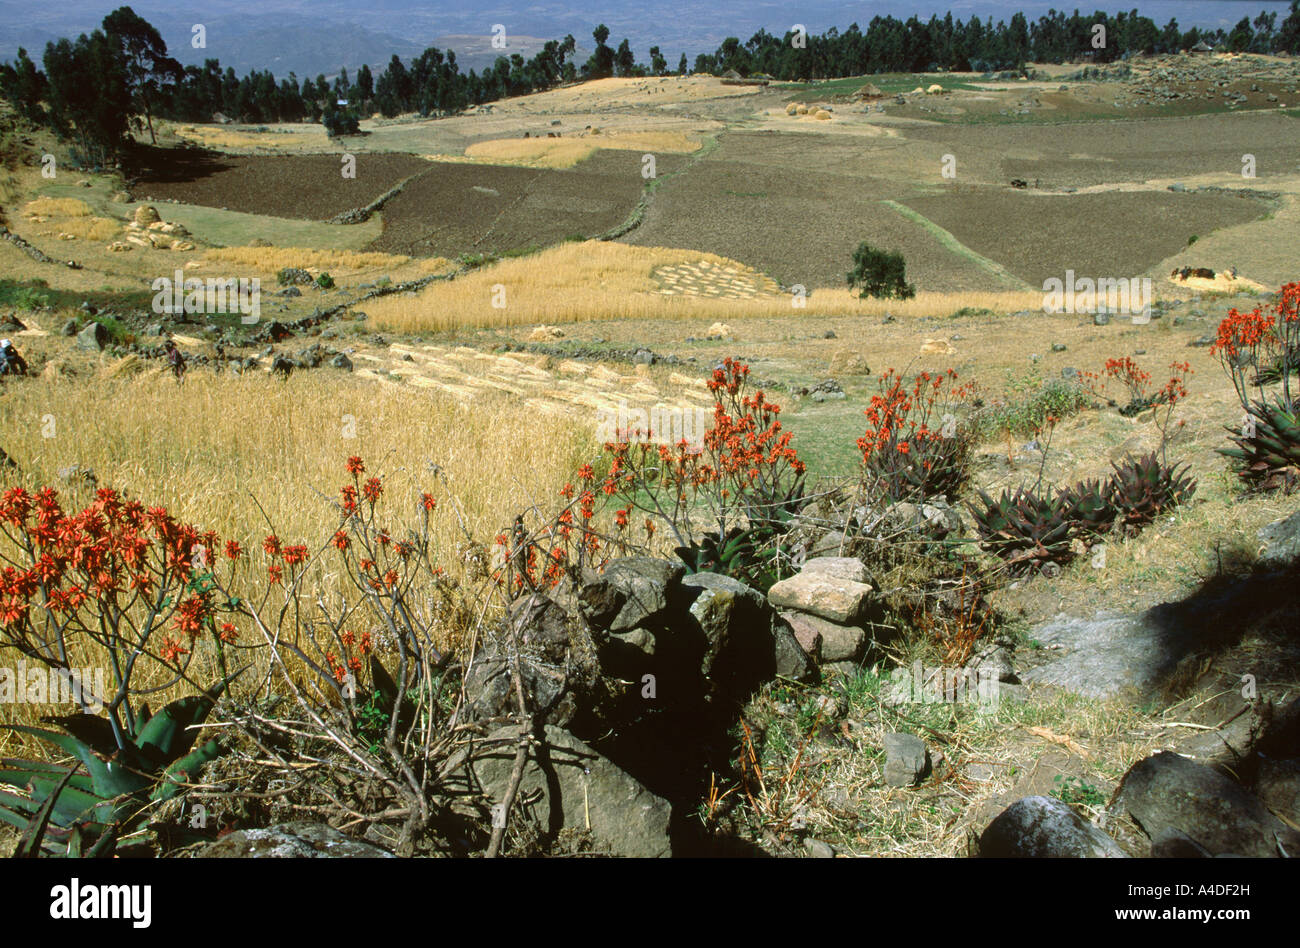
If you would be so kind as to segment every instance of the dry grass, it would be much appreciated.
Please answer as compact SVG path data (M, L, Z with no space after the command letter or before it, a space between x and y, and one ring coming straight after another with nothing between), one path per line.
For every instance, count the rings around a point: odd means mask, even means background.
M94 469L100 485L112 485L256 550L269 530L262 509L285 542L324 543L338 526L338 514L330 502L347 479L342 466L349 455L362 455L370 471L384 476L396 508L419 489L457 495L468 531L487 543L533 500L545 507L555 498L555 490L594 449L593 432L569 419L528 412L515 398L480 396L471 409L435 392L393 388L325 369L281 381L262 375L229 378L195 366L182 387L153 367L133 378L114 377L37 379L7 388L0 406L0 430L6 431L4 448L18 463L22 474L6 476L6 485L52 485L69 494L57 471L72 465ZM451 576L462 575L457 551L466 540L447 504L433 533ZM89 492L78 488L64 498L67 505L89 503ZM437 486L426 460L441 467L446 484ZM41 434L52 423L53 438Z
M409 256L372 252L323 250L299 247L262 247L241 246L212 249L203 255L204 261L224 264L270 272L289 267L330 271L343 270L355 271L384 270L404 267L413 260ZM421 261L420 269L429 274L443 272L452 266L445 258L429 258Z
M185 125L171 127L170 131L179 137L216 150L275 149L302 144L306 138L323 147L329 144L322 125L306 125L303 132L269 132L253 133L231 129L218 125Z
M68 234L78 238L97 241L109 241L115 239L121 234L122 230L120 223L109 218L95 217L80 217L61 221L58 226L58 231L62 234Z
M600 149L627 150L649 152L689 153L699 149L702 145L681 132L620 132L608 135L590 135L579 138L544 138L540 137L495 139L476 143L465 149L465 157L487 163L558 169L573 167Z
M794 308L791 296L776 295L749 300L727 300L696 296L666 296L650 274L658 266L706 262L719 268L736 268L742 275L755 276L753 269L716 255L681 249L638 247L606 242L589 241L561 245L532 256L505 260L450 282L429 287L416 297L400 296L367 303L367 312L377 327L401 331L432 331L625 319L712 319L801 315L810 312L839 316L946 316L963 308L985 308L1001 312L1042 307L1041 293L920 293L911 301L861 299L849 290L819 290L808 297L806 308ZM492 305L496 285L505 286L505 307L497 308Z
M62 198L40 197L27 203L22 210L24 214L30 216L55 217L84 217L92 215L92 208L84 201L72 198Z

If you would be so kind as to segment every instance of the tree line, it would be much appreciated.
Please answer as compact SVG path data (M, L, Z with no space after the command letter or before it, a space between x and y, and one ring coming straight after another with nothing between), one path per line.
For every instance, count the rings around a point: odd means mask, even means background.
M732 70L744 77L762 75L781 80L825 79L876 73L955 71L987 72L1022 68L1028 62L1059 63L1082 59L1105 63L1140 54L1176 53L1202 43L1229 51L1263 53L1296 53L1300 48L1300 0L1292 0L1288 17L1278 26L1276 12L1262 13L1252 20L1245 16L1230 30L1181 30L1175 18L1163 27L1134 10L1110 15L1100 11L1084 16L1076 9L1072 15L1053 10L1031 23L1023 13L1014 13L1009 22L954 19L951 13L924 22L914 15L905 21L890 16L873 18L864 31L855 22L842 33L834 27L819 35L802 35L792 30L779 37L761 29L744 44L736 37L727 37L714 53L698 55L693 71L718 75Z
M158 30L126 6L106 15L100 30L47 44L40 70L23 48L13 63L0 63L0 93L23 116L71 141L74 159L88 167L105 167L121 154L132 130L153 132L153 118L206 123L219 113L242 123L323 122L331 135L356 130L358 115L417 113L422 116L454 114L474 105L552 88L563 83L617 76L662 76L670 74L670 64L657 45L649 48L649 64L638 63L626 37L614 48L604 23L594 30L595 49L585 62L577 62L575 37L548 41L535 56L503 55L481 73L460 71L454 52L431 47L405 64L396 54L378 76L365 64L351 78L345 68L335 77L298 78L293 72L278 81L271 72L254 70L241 77L212 57L199 66L183 66L169 54ZM1174 19L1162 28L1136 11L1069 15L1053 10L1032 23L1020 12L1007 22L978 19L874 17L864 31L857 24L811 36L792 30L779 37L761 29L746 42L730 36L713 52L696 56L693 73L763 75L782 80L823 79L883 72L988 71L1021 68L1028 61L1061 63L1082 58L1108 63L1134 54L1177 52L1203 42L1230 50L1267 53L1300 51L1300 0L1292 0L1289 14L1279 26L1275 12L1244 18L1231 30L1181 30ZM687 56L682 53L674 74L687 75Z

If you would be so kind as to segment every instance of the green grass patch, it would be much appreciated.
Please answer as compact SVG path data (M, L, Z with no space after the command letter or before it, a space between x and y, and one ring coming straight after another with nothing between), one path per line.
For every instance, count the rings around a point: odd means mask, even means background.
M75 308L88 301L98 309L149 308L154 295L151 290L123 290L75 291L50 288L45 280L18 281L10 279L0 279L0 306L27 311L43 309Z

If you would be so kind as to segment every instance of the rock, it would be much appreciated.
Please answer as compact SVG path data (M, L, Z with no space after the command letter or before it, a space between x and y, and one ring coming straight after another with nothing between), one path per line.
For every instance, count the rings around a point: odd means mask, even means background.
M775 674L785 678L797 681L814 681L817 677L817 670L814 664L795 637L790 625L779 616L774 614L771 618L772 647L775 666Z
M1268 810L1260 800L1222 773L1166 750L1139 761L1123 778L1115 799L1117 805L1123 807L1153 840L1167 829L1177 830L1215 856L1230 854L1251 857L1277 857L1279 842L1288 854L1300 851L1300 834L1290 829Z
M843 625L854 625L866 617L874 603L874 587L830 570L809 569L808 565L819 560L807 562L799 574L774 584L768 592L769 602L778 609L790 609L819 616ZM853 575L865 574L865 568L858 562L860 572Z
M152 323L145 326L143 331L145 336L161 336L163 333L163 327L161 323Z
M651 365L655 363L657 357L650 350L642 348L636 351L632 360L634 364L640 364Z
M787 611L779 613L781 617L789 624L797 642L812 661L822 664L821 649L822 642L820 629L817 623L826 621L800 613Z
M720 690L734 694L744 694L773 675L775 662L767 603L761 593L727 576L708 572L686 575L681 583L686 592L699 591L688 611L703 633L706 647L699 671Z
M343 369L349 371L353 370L353 364L346 354L339 353L331 359L330 363L332 367Z
M1166 827L1151 839L1150 858L1210 858L1212 854L1181 832L1171 827Z
M1261 529L1257 535L1263 546L1259 554L1260 563L1267 566L1285 567L1300 559L1300 511L1287 517L1271 522Z
M76 319L68 319L61 328L60 333L66 337L71 337L77 335L77 323Z
M884 746L886 757L884 772L885 779L888 784L895 787L909 787L920 783L930 768L929 754L923 741L913 735L900 732L890 732L885 735Z
M295 367L295 363L281 353L273 359L271 367L271 372L287 378L292 372Z
M98 321L91 321L76 335L76 348L92 351L102 351L108 340L108 332Z
M199 854L202 858L396 858L390 853L369 843L350 838L327 824L299 821L279 824L265 829L236 830L204 848Z
M548 596L536 594L518 600L471 662L465 677L465 718L469 721L494 720L516 713L512 640L518 638L520 674L526 693L547 723L565 727L590 703L591 691L598 674L595 643L583 622Z
M815 615L787 611L780 614L790 625L796 639L804 650L819 663L854 661L862 657L867 640L867 633L860 627L834 623Z
M1013 803L989 824L981 836L978 854L986 858L1124 858L1125 854L1115 841L1087 822L1065 803L1047 796L1030 796Z
M296 297L301 297L302 293L296 286L289 286L279 292L280 296L289 298Z
M154 207L147 205L143 205L135 209L133 217L136 224L145 226L162 220Z
M817 557L806 560L801 567L801 572L826 575L838 579L864 584L868 582L869 577L865 565L855 557Z
M1064 367L1061 371L1061 378L1068 380L1079 378L1079 370L1075 367Z
M887 533L915 533L937 541L942 540L951 534L960 533L962 526L960 513L944 502L937 500L931 500L918 504L906 501L896 503L887 508L881 521L881 525Z
M831 845L823 841L812 838L807 838L804 842L805 849L810 857L815 858L835 858L835 850Z
M832 330L827 329L823 334L823 339L837 339L837 334Z
M1278 759L1266 758L1261 760L1254 790L1259 797L1272 812L1300 826L1300 759Z
M675 586L682 577L684 569L681 565L648 557L623 557L611 561L605 568L603 579L612 589L612 594L619 604L617 611L607 626L610 632L620 632L641 626L661 623L667 618L671 596L670 587Z
M639 782L588 746L559 727L546 726L543 740L533 743L511 818L522 817L534 823L544 838L552 839L563 829L589 830L598 850L620 857L654 858L672 855L668 830L671 811L668 801L646 790ZM498 806L504 798L513 767L518 731L515 725L493 731L481 749L475 751L470 766L485 796Z
M732 333L730 326L717 320L707 329L706 338L711 340L724 339L729 338Z
M1056 353L1063 352L1067 351L1067 346L1063 344L1057 343L1053 343L1051 346L1051 351Z
M1107 326L1110 322L1110 316L1107 312L1099 311L1093 314L1093 321L1095 326Z

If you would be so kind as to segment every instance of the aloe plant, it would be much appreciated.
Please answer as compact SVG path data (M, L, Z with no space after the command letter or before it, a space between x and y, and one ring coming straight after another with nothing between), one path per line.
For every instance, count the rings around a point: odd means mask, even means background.
M216 739L195 747L198 731L230 678L200 694L177 699L151 716L147 705L142 705L133 732L120 742L106 719L83 713L41 719L59 725L66 733L29 726L8 726L9 730L34 736L75 757L78 763L71 767L43 762L8 759L0 760L0 784L22 792L0 791L0 819L24 831L23 847L36 851L32 838L41 839L40 848L53 855L111 855L120 839L139 831L151 806L167 801L182 791L187 780L223 752Z

